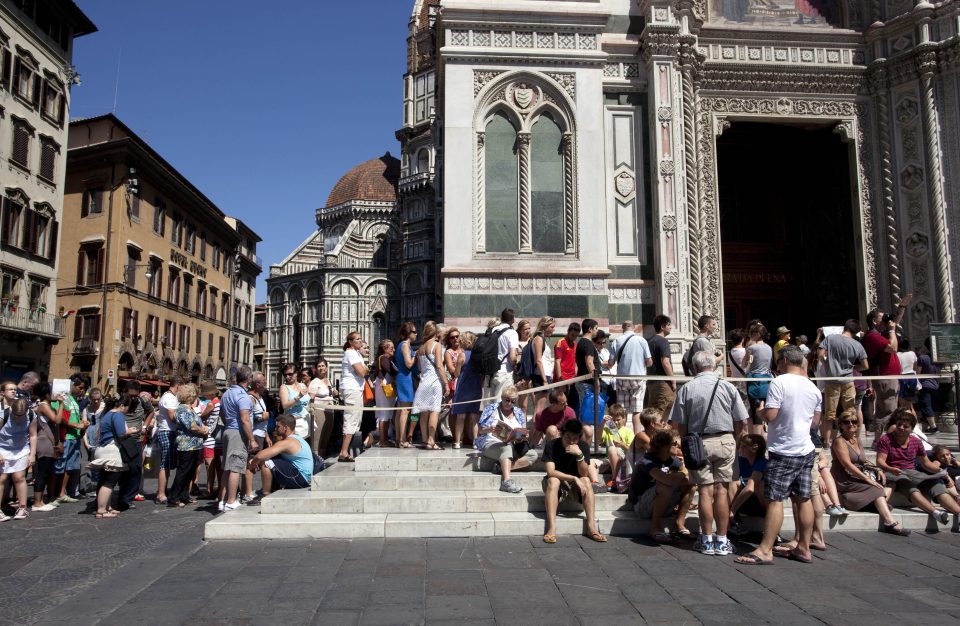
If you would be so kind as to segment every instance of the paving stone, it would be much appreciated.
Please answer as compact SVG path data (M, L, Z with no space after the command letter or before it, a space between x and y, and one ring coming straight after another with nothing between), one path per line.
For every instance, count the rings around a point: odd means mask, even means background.
M410 625L418 625L424 623L425 619L425 613L423 609L413 609L403 606L384 606L373 608L366 608L361 615L360 624L364 626L387 626Z
M426 616L428 621L437 620L484 619L492 619L494 615L490 600L485 596L461 596L457 597L447 596L427 596L426 601Z

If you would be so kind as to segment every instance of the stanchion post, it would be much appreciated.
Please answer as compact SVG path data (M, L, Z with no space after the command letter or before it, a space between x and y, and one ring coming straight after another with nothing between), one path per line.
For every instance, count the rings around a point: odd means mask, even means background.
M960 443L960 365L954 365L953 371L954 377L954 408L955 424L957 428L958 443Z
M599 412L600 382L600 369L598 368L593 371L593 386L594 390L593 405L593 427L594 431L593 444L595 454L599 453L599 442L602 432L599 428L602 428L602 421L598 427Z

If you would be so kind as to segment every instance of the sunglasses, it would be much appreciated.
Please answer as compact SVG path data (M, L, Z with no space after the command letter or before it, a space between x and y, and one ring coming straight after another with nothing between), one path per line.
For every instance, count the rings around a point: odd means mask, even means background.
M842 426L843 425L858 425L858 421L854 420L845 420L840 422Z

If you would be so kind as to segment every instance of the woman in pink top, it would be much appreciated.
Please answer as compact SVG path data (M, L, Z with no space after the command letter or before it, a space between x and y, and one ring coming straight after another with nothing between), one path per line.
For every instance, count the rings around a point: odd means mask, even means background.
M926 512L934 519L944 525L950 521L947 512L936 509L931 501L935 501L952 514L960 514L960 504L950 495L942 481L939 464L931 461L927 457L921 440L911 433L917 422L916 415L902 408L895 410L891 418L894 430L883 435L877 445L877 465L885 472L887 485L909 497L912 503Z

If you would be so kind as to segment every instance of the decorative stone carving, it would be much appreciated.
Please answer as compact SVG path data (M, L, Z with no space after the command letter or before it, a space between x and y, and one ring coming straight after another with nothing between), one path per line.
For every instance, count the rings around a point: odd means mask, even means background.
M919 262L912 262L913 278L913 283L914 293L918 296L929 295L929 290L927 270L925 263Z
M630 173L625 171L619 173L615 178L615 187L618 194L625 199L629 198L634 192L636 188L636 184L634 176Z
M900 100L896 108L896 119L903 124L907 124L913 121L917 116L919 112L919 105L915 99L908 97Z
M715 119L714 135L718 136L722 135L725 130L729 129L731 125L730 121L725 117L721 116L717 116Z
M909 221L911 227L921 226L923 223L923 203L922 196L919 194L908 196L907 210Z
M900 182L903 187L912 191L922 184L924 180L924 174L922 169L916 165L910 164L905 167L900 173Z
M504 72L504 70L474 70L474 96L476 97L485 85L496 77Z
M905 129L901 134L901 144L904 158L907 159L919 160L918 141L917 133Z
M569 95L572 100L576 100L576 76L572 73L564 73L555 72L545 74L553 80Z
M676 288L679 284L679 274L673 271L669 271L664 274L664 284L671 288Z
M843 143L851 143L854 138L853 120L843 120L834 127L834 132L840 136Z
M659 165L659 170L662 176L672 176L675 171L675 167L673 159L662 159Z
M526 110L537 103L537 95L534 89L529 88L525 83L516 83L507 89L511 95L513 102L522 110Z
M673 233L677 228L677 220L675 216L667 214L663 216L660 221L662 229L666 232L668 237L671 237Z
M672 112L670 107L662 106L657 109L657 119L661 122L670 122L672 118Z
M929 250L929 242L928 237L923 234L915 231L906 241L906 248L908 253L916 257L921 257L926 255Z

